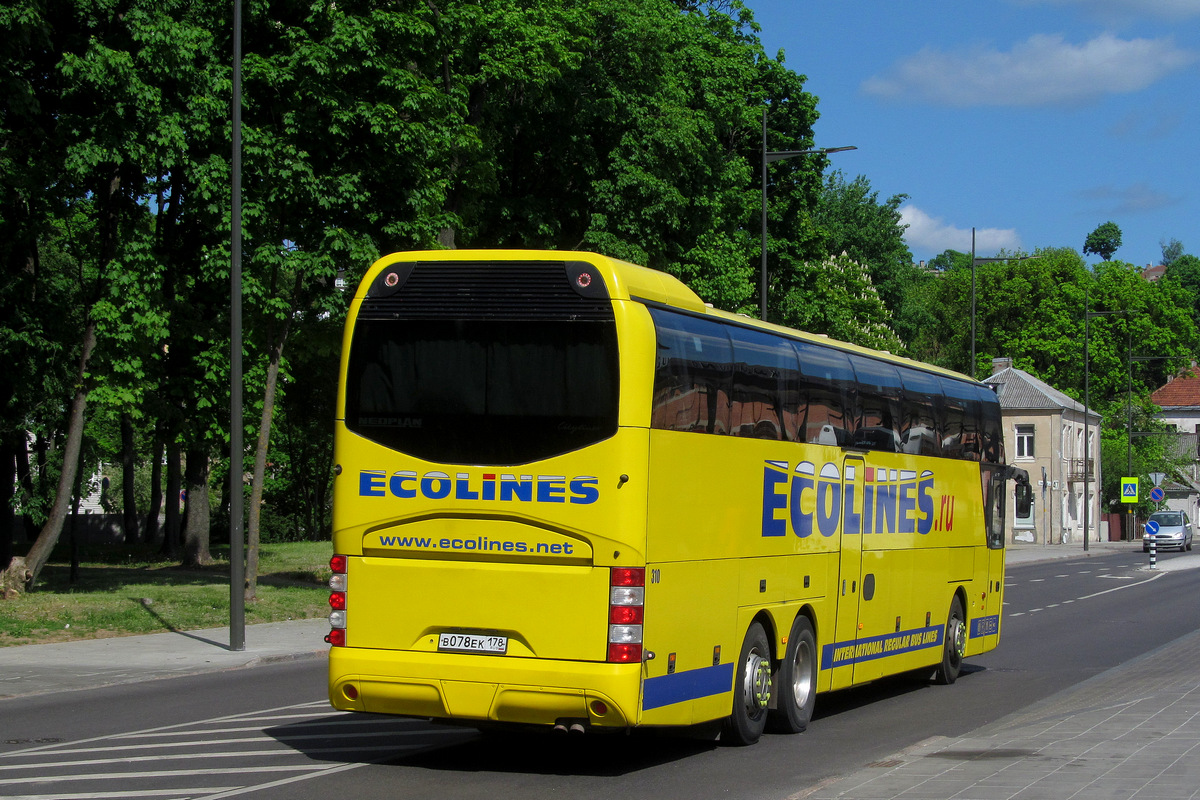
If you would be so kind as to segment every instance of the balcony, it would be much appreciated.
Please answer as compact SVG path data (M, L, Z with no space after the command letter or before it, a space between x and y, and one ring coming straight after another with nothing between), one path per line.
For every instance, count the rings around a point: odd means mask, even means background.
M1085 480L1090 482L1095 480L1095 459L1081 459L1068 459L1067 479L1071 481L1083 481Z

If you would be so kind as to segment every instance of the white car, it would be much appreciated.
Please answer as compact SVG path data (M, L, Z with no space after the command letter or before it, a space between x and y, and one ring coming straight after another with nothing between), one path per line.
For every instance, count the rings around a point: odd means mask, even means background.
M1186 512L1180 511L1160 511L1152 514L1149 520L1158 524L1158 531L1154 538L1157 551L1168 548L1177 548L1181 551L1192 549L1192 543L1193 535L1191 522ZM1149 552L1149 534L1143 537L1143 552Z

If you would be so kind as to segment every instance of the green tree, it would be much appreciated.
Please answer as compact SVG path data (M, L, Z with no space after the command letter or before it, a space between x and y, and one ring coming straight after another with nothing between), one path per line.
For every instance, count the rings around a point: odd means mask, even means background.
M823 234L823 249L832 256L844 253L867 268L886 308L895 315L901 307L904 291L919 269L914 267L911 253L903 239L903 233L907 226L902 223L899 207L908 197L899 193L882 202L865 176L860 175L848 183L841 171L835 170L826 177L819 201L812 215Z
M1178 239L1173 238L1160 240L1160 245L1162 256L1161 262L1163 266L1168 268L1182 256L1184 255L1184 246Z
M1105 261L1109 261L1116 250L1120 248L1122 241L1120 228L1111 220L1100 225L1086 237L1082 253L1098 255Z
M785 297L783 303L783 317L798 327L858 345L899 353L903 344L889 325L891 317L873 285L867 268L845 255L839 255L811 265L809 273L812 283L803 290L797 289ZM813 297L820 297L822 302L811 302Z
M930 260L926 265L929 270L937 272L944 272L953 269L970 269L972 265L972 254L947 249Z
M1200 328L1200 258L1190 254L1182 254L1171 262L1165 271L1163 280L1173 282L1184 290L1186 294L1192 298L1191 313L1193 322Z

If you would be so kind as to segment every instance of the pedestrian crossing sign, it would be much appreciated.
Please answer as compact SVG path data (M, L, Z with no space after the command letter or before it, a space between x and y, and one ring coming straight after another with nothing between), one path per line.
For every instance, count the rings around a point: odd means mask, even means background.
M1139 499L1138 496L1138 477L1123 477L1121 480L1121 501L1124 503L1137 503Z

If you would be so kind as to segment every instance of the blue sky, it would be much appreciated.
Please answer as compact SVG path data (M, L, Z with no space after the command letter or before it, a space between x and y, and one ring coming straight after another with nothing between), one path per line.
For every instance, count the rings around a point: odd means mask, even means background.
M972 226L976 229L976 254L1066 246L1081 252L1086 235L1108 219L1120 226L1124 242L1113 258L1142 266L1161 262L1161 240L1179 239L1187 252L1200 256L1200 0L1020 0L905 2L889 0L745 0L762 28L760 36L769 55L783 48L788 68L807 77L806 89L818 97L817 147L856 145L859 150L831 155L830 162L850 179L865 174L882 200L905 193L906 240L916 260L926 260L948 248L970 253Z

